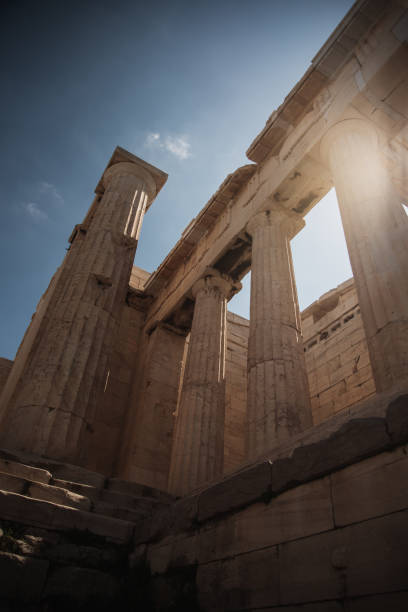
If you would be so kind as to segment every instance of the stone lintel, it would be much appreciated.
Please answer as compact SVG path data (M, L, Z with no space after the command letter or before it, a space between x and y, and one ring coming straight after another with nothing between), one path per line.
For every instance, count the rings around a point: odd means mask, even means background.
M133 154L121 147L117 146L114 151L95 189L95 193L101 194L104 192L103 179L104 174L107 169L118 163L125 162L134 164L141 167L150 174L154 181L156 186L156 197L166 182L168 177L167 173L166 173ZM155 198L154 196L149 203L147 208L149 208Z
M246 153L247 157L252 161L259 163L263 162L271 153L276 155L290 130L300 122L323 89L328 83L333 81L346 63L353 55L357 46L367 33L382 17L385 11L393 4L383 0L378 0L374 10L370 10L370 0L357 0L337 27L312 60L312 64L299 81L292 89L278 109L273 112L266 122L265 126L250 145ZM351 35L352 31L360 33Z
M140 310L145 312L150 305L152 301L152 297L144 292L143 290L136 289L130 286L129 286L126 298L126 302L128 306L137 310Z
M185 329L171 324L163 321L157 321L147 332L149 335L157 329L159 328L162 329L169 331L175 334L184 337L186 337L190 331Z
M179 240L155 271L151 275L146 284L153 295L157 296L162 288L176 272L181 264L189 257L203 236L208 233L230 203L248 183L257 170L256 164L248 164L239 168L227 176L216 192L193 220L188 225L184 230Z

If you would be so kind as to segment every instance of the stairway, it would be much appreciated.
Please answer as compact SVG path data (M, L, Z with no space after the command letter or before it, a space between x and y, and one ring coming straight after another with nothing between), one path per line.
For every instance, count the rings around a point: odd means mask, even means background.
M86 531L105 538L109 541L122 544L131 540L134 524L151 515L153 511L170 504L174 500L169 494L150 487L114 478L106 478L102 475L77 466L0 449L0 520L13 521L46 529Z

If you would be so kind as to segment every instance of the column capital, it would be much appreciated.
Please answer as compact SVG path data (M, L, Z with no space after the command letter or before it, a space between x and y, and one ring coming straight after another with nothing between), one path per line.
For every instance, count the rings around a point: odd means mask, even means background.
M366 119L358 118L349 118L338 122L331 126L323 136L320 143L320 153L323 161L329 159L329 151L332 145L338 140L350 134L358 134L367 140L373 147L377 147L378 143L378 133L374 124Z
M255 214L249 221L246 227L246 231L252 236L255 231L259 228L263 228L269 226L279 226L287 234L289 239L291 239L305 226L305 222L300 215L290 210L279 207L272 207Z
M237 281L233 281L233 279L226 275L224 275L212 268L208 268L202 277L195 282L192 287L192 294L195 299L199 293L203 291L208 292L216 289L224 297L228 299L242 287L241 283Z
M102 179L105 190L109 186L112 180L117 177L127 177L132 176L139 181L143 181L145 190L147 193L150 201L156 194L156 182L149 172L143 166L130 162L120 162L114 164L105 170Z

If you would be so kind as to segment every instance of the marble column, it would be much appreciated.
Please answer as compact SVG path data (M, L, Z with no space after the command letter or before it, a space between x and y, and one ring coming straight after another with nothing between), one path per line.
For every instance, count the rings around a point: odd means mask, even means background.
M389 389L402 380L408 378L408 218L382 160L379 137L373 124L363 119L348 119L335 124L324 136L321 147L322 156L330 165L336 191L368 345L377 392Z
M271 209L256 214L247 225L247 230L252 238L251 288L249 342L248 349L248 458L251 460L268 452L278 443L308 428L312 423L309 392L305 364L296 289L290 249L290 240L304 225L303 219L294 213L281 209Z
M79 231L68 252L61 268L48 304L14 390L5 409L1 425L0 442L1 446L80 464L85 431L91 432L100 390L105 383L106 364L119 323L119 317L126 294L141 224L146 206L156 193L156 182L144 165L133 162L120 162L108 167L103 176L104 193L86 230Z
M227 300L232 288L232 283L224 277L209 272L205 277L197 281L193 287L193 295L195 299L195 307L183 382L176 423L169 480L169 491L176 495L184 495L203 484L222 475L223 467L224 441L226 318Z

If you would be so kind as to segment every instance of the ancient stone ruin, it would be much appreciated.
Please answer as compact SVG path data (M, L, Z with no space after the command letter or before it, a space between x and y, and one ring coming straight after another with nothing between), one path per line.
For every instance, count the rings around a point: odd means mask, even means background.
M66 257L40 301L13 362L0 360L0 609L46 611L80 610L333 612L408 611L408 218L402 204L408 202L408 2L404 0L358 0L313 60L310 67L246 151L250 162L229 175L152 275L132 265L144 216L166 182L167 174L117 146L95 190L96 196L83 222L74 228ZM354 277L322 297L300 314L289 242L307 222L307 213L335 186ZM228 300L240 290L240 280L251 269L250 321L227 311Z

